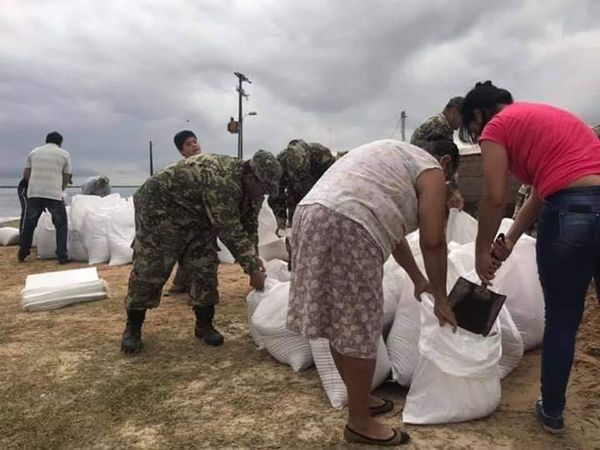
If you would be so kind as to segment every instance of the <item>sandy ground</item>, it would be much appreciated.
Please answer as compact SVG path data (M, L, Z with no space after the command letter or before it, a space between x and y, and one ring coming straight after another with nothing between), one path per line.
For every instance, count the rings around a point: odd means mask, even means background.
M145 350L132 358L119 353L120 336L124 326L122 303L131 266L118 267L98 266L100 276L110 284L111 298L49 312L28 313L21 310L19 294L27 274L82 267L79 263L59 267L55 261L32 260L23 264L16 263L16 247L0 248L0 271L2 279L0 305L0 449L21 448L345 448L341 438L346 412L330 409L314 367L299 374L273 360L268 354L255 350L247 331L245 296L249 291L246 277L236 265L222 265L220 272L221 303L216 323L227 339L223 348L208 348L193 337L193 315L183 296L164 298L160 308L149 312L144 331ZM590 294L577 346L577 354L570 385L566 417L568 430L561 438L544 433L534 419L531 408L538 395L540 351L528 352L517 369L504 380L501 406L493 415L480 421L442 426L405 426L414 439L408 448L468 449L507 448L524 449L600 449L600 340L597 333L600 314L598 302ZM395 411L382 419L391 426L401 426L401 408L407 391L390 382L377 392L398 402Z

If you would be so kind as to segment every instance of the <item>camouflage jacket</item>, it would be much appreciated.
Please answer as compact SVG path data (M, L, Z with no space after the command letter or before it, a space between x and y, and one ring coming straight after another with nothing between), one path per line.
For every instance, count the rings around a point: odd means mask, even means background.
M278 155L278 160L282 163L283 173L279 185L279 196L269 196L268 202L274 213L279 228L286 228L291 222L296 207L301 200L310 190L328 168L335 162L335 158L332 154L329 149L319 144L313 144L308 145L309 167L308 171L302 171L294 170L287 166L282 156L283 152Z
M427 119L415 129L411 137L410 143L417 146L422 147L426 142L439 139L446 139L453 140L453 130L447 118L443 113L440 113Z
M258 214L261 204L252 202L242 187L242 162L235 158L223 155L199 154L180 161L169 166L146 181L136 194L138 197L146 192L147 197L143 203L145 208L151 208L155 211L164 211L174 225L191 227L201 233L218 236L231 252L246 273L252 273L258 270L260 266L257 249L258 243Z

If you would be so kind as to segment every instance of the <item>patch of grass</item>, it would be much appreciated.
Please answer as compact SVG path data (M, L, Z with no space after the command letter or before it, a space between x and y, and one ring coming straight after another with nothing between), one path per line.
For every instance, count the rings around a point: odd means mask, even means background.
M123 298L126 292L130 266L116 267L98 266L99 274L110 284L111 298L49 312L27 313L20 310L19 294L27 274L86 266L82 264L57 265L55 261L32 260L17 265L15 249L0 248L0 270L3 280L0 305L0 448L99 448L343 448L341 437L346 411L331 410L315 367L298 374L278 363L264 351L257 351L248 335L245 298L249 288L247 278L236 265L223 265L220 270L221 303L217 310L216 325L225 335L225 345L217 348L206 346L193 337L194 316L184 296L164 297L159 308L149 311L143 330L144 347L140 355L128 356L120 354L119 344L124 325ZM502 406L491 418L469 423L430 427L407 427L415 443L411 448L552 448L557 444L536 426L529 409L539 391L539 352L528 353L516 372L504 380ZM600 411L590 403L600 375L598 360L592 353L582 351L586 359L573 371L569 399L569 427L576 431L561 438L561 446L568 448L592 448L600 446L597 426L600 422ZM597 346L596 325L600 318L600 309L596 301L589 301L579 338L579 350ZM401 422L400 409L407 391L393 383L387 383L376 393L397 402L396 411L381 419L396 428Z

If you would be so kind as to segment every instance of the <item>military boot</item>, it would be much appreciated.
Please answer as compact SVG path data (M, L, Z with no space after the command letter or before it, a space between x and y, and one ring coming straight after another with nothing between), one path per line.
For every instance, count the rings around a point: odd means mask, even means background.
M200 339L201 339L206 343L213 346L218 346L223 344L224 340L223 336L214 328L212 321L215 313L215 309L214 305L202 307L198 306L194 306L195 317L196 315L195 336Z
M123 334L121 345L121 351L125 353L135 353L139 352L142 346L141 331L143 323L145 318L146 310L127 310L127 319L126 328Z

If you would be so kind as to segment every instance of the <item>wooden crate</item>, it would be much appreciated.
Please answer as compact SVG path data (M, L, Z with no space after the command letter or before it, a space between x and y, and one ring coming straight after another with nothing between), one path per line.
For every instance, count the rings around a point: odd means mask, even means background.
M465 200L465 210L471 214L478 216L478 209L483 189L482 159L479 153L473 154L461 155L459 170L459 182L460 190ZM508 192L507 207L505 212L505 216L511 217L520 184L514 177L510 176L508 182Z
M469 154L467 155L461 155L459 170L459 184L461 192L466 202L479 202L483 189L483 184L482 163L481 154ZM521 184L514 177L510 176L508 182L508 203L514 203L518 190Z

